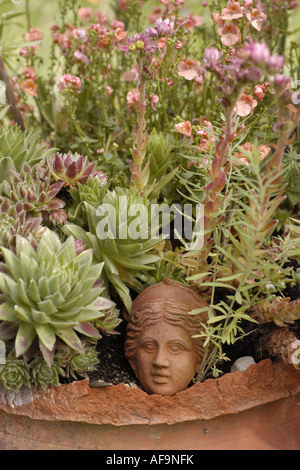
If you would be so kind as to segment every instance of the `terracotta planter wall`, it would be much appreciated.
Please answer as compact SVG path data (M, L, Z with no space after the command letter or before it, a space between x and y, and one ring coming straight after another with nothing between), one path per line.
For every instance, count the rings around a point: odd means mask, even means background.
M219 379L207 380L203 383L196 384L172 397L150 396L141 390L130 388L123 384L102 388L90 388L87 380L59 386L40 392L25 389L17 393L2 394L0 398L0 449L77 449L134 450L151 449L300 449L300 372L289 366L265 360L243 372L237 372L225 375Z

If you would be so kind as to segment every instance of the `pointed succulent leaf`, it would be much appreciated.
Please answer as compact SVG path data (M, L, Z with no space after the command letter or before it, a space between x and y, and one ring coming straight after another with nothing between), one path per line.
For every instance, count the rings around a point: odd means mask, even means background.
M52 351L54 347L56 339L55 330L51 325L40 324L36 323L35 325L35 329L40 341L41 341L46 348L50 351Z
M82 353L84 351L84 347L83 344L79 338L76 334L73 329L63 329L59 330L59 328L56 332L57 336L58 336L68 345L73 349Z
M4 341L9 340L13 338L15 338L16 335L18 330L18 326L15 323L2 321L0 324L0 340Z
M99 332L92 324L88 323L79 323L73 328L78 332L83 334L86 336L94 338L101 338L101 336Z
M24 354L28 349L31 346L32 342L36 335L35 329L32 324L25 322L21 322L19 326L15 341L16 358Z

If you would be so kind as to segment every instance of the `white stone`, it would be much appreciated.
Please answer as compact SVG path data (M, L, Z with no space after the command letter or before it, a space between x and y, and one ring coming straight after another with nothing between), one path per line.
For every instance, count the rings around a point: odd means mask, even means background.
M231 367L230 372L234 372L239 371L243 372L249 367L254 364L255 364L255 362L252 356L244 356L239 358L233 363L233 364Z

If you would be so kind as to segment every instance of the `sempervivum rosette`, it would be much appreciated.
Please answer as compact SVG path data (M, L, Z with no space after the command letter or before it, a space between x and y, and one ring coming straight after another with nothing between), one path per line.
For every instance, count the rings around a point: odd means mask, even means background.
M25 164L20 172L11 171L10 182L4 181L3 184L3 195L15 203L22 201L24 205L24 209L34 215L39 215L40 213L53 211L64 208L65 202L57 197L57 195L63 186L63 182L57 182L52 185L51 178L50 168L42 168L38 163L32 167L26 164Z
M83 344L77 333L97 339L101 335L92 323L102 317L109 308L115 306L111 301L101 296L103 289L99 279L102 269L102 263L94 264L92 250L86 250L77 255L73 237L69 237L63 244L54 232L48 230L43 234L36 251L25 238L17 236L16 245L16 254L7 249L3 248L4 263L0 264L0 339L8 339L8 331L15 340L14 345L17 358L25 353L36 337L43 356L48 365L52 364L55 351L56 340L59 338L73 349L81 353L85 350Z
M39 217L28 217L23 204L20 200L17 204L13 204L9 199L0 196L0 224L1 228L0 235L0 254L2 246L14 250L16 235L20 235L29 240L34 247L37 246L39 235L43 233L44 229L41 224L43 219Z
M64 154L57 153L46 161L51 171L52 176L55 180L63 182L65 186L75 186L79 183L85 183L93 171L95 166L95 162L90 162L86 156L85 158L77 153L73 154L72 153Z

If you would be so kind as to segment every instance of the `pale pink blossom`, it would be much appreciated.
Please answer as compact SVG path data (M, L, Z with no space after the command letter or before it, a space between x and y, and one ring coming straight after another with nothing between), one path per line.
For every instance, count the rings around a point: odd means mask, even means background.
M79 61L79 62L83 63L87 66L89 64L89 60L87 56L80 51L78 50L76 50L73 55L73 57Z
M229 0L226 7L222 10L221 17L224 20L229 20L241 18L243 15L243 9L238 2Z
M263 24L263 23L267 16L266 15L262 10L255 8L250 12L252 13L247 13L247 18L250 22L253 27L258 31L261 31Z
M198 150L209 152L215 142L215 139L213 133L213 127L210 121L204 119L200 126L197 128L195 133L196 135L197 136L201 138L200 142L198 145Z
M78 11L78 16L82 19L87 20L91 17L92 13L92 9L88 7L80 7Z
M195 79L198 75L200 71L200 62L189 58L179 62L177 67L178 75L183 77L187 80L191 80Z
M113 30L119 29L120 27L123 31L125 28L125 23L116 19L115 19L111 21L110 26Z
M161 49L165 49L166 47L166 40L167 38L165 37L163 37L159 39L157 43L158 47Z
M87 34L85 30L82 28L76 28L72 31L72 35L77 39L82 39L82 41L85 37L86 39Z
M188 29L191 30L195 27L201 26L204 22L204 17L203 17L199 15L195 15L192 13L190 13L187 17L183 18L185 17L178 18L178 23L180 26L184 26Z
M65 74L61 77L59 85L57 85L60 91L63 92L66 88L75 91L76 94L80 93L81 87L81 82L80 78L75 76L71 76L70 74Z
M248 165L250 164L248 158L247 153L251 153L253 152L253 148L251 142L246 142L245 144L241 145L241 151L233 155L238 158L238 162L241 163ZM265 146L267 145L259 145L258 148L258 155L259 161L261 161L265 159L268 155L271 149L272 148Z
M183 43L182 42L178 40L175 45L176 50L177 49L181 49L183 45Z
M24 36L27 41L35 41L42 40L43 38L43 34L40 28L31 28Z
M21 84L21 89L26 93L34 97L38 96L37 95L37 84L31 79L26 79L28 80L24 80Z
M228 46L232 46L238 42L239 40L240 42L241 33L239 27L235 25L232 23L226 23L223 27L219 28L217 32L221 37L221 41L224 45Z
M128 32L123 30L121 27L119 27L115 29L114 36L118 43L119 42L123 40L127 37Z
M151 102L151 106L154 111L158 110L157 109L156 107L155 109L155 103L156 105L159 101L159 97L155 94L151 94L150 96Z
M113 88L111 86L107 85L105 88L109 96L113 93Z
M254 89L254 93L258 100L261 101L262 101L265 95L265 93L263 89L262 85L258 84L256 85L255 85Z
M137 105L139 101L140 97L140 93L138 89L136 87L128 92L126 97L127 101L128 104Z
M233 110L238 116L245 117L250 114L251 114L253 110L257 105L257 101L254 99L252 95L247 95L244 93L242 93Z
M137 81L138 79L138 66L136 65L134 65L131 70L127 71L125 71L122 75L122 79L129 82L132 81Z
M212 15L213 19L218 26L223 27L225 23L225 22L217 12L213 12Z
M24 77L25 75L26 79L29 79L36 80L37 77L34 67L26 67L24 70Z
M183 121L175 125L176 130L182 134L192 138L192 126L190 121Z
M26 58L30 57L28 56L34 57L36 54L36 45L30 45L32 46L21 48L20 51L20 56Z

